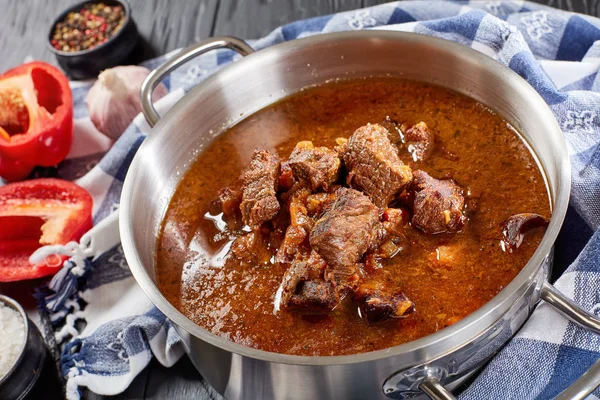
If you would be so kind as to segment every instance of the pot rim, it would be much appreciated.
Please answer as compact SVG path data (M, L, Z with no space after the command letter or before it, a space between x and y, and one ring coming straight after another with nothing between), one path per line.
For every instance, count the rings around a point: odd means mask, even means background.
M133 238L133 228L130 217L122 214L119 223L124 253L134 277L146 295L173 323L192 335L210 344L227 351L258 360L286 364L322 366L361 363L421 351L430 346L446 342L454 347L447 346L445 352L439 352L440 356L454 349L457 342L450 342L451 338L461 337L459 347L477 337L492 325L483 321L487 315L493 312L502 314L521 296L523 287L528 285L545 259L552 251L553 245L563 223L569 202L571 182L570 161L565 151L553 156L559 157L560 170L556 193L550 193L552 212L551 220L542 240L531 258L514 279L495 296L481 307L455 324L419 339L384 349L363 353L335 356L304 356L276 353L247 347L211 333L193 322L178 310L165 298L140 262ZM499 76L510 85L516 85L527 98L536 103L541 112L534 117L549 121L555 134L560 134L562 148L567 149L566 140L552 112L541 96L522 78L515 72L488 56L471 48L443 39L416 33L380 30L361 31L328 33L285 42L260 50L226 66L195 87L192 92L201 91L203 86L216 81L225 74L239 68L259 57L269 60L278 52L290 52L322 43L332 44L346 40L366 39L405 40L432 47L440 51L460 53ZM135 184L133 174L138 156L153 138L150 133L134 158L124 182L121 198L121 212L132 209L132 199L130 195ZM177 121L177 115L187 102L182 98L159 122L153 130ZM528 143L536 158L535 149Z

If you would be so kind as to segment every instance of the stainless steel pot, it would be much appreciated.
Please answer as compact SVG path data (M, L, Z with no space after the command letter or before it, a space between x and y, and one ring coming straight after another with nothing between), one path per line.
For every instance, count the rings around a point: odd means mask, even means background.
M512 71L477 51L446 41L422 35L381 31L363 31L321 35L284 43L256 52L239 39L225 37L210 39L186 49L152 73L142 88L143 110L149 123L155 126L136 154L126 178L122 194L120 227L123 247L133 275L153 303L171 319L184 340L187 352L197 369L215 389L229 399L344 399L412 398L425 392L433 399L453 398L448 388L477 369L503 346L522 325L541 298L574 321L600 333L600 322L568 300L547 282L552 256L552 246L561 226L568 205L570 188L570 167L565 140L553 115L543 100L528 83ZM438 84L465 94L492 108L517 128L532 148L547 179L553 211L551 222L539 247L520 274L490 302L456 324L418 340L383 350L355 355L323 357L296 356L272 353L241 346L210 333L189 320L167 301L157 288L155 250L159 226L178 182L196 157L217 135L249 115L303 88L335 79L384 75L395 76ZM223 47L230 48L245 56L204 81L160 119L151 102L151 91L165 75L188 60L209 50ZM600 371L597 367L573 390L588 393Z

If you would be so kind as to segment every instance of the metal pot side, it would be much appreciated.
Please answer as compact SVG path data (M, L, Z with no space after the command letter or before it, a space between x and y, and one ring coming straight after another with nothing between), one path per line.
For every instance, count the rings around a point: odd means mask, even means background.
M385 398L384 389L389 397L403 398L402 389L416 391L423 374L434 371L445 384L455 382L477 368L500 348L521 326L540 297L540 289L547 278L553 244L565 216L570 193L570 168L566 143L552 112L534 89L514 72L479 52L451 42L418 34L383 31L362 31L321 35L284 43L259 51L231 64L196 87L160 120L138 151L128 172L122 193L120 227L123 247L133 275L153 303L171 319L184 339L187 351L194 364L212 386L231 400L245 398L270 399ZM155 261L156 239L161 221L178 182L199 153L220 133L260 109L304 88L332 80L357 78L371 76L392 76L428 82L449 88L475 99L500 114L517 129L530 146L546 176L553 216L540 246L519 275L493 299L474 313L454 325L416 341L373 352L346 356L314 357L284 355L244 347L212 334L196 325L168 303L156 286Z

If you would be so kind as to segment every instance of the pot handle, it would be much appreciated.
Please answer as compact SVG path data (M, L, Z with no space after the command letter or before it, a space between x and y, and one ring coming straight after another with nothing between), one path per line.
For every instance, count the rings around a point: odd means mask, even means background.
M600 318L585 310L568 298L548 282L544 282L540 291L540 299L543 300L571 321L578 325L595 333L600 335ZM592 392L600 383L600 359L577 380L555 398L555 400L582 400ZM443 386L436 374L430 374L419 383L418 388L428 396L431 400L454 400L456 399L449 390Z
M253 53L254 51L249 45L242 40L234 37L223 36L208 39L190 46L180 51L179 53L151 72L142 84L140 93L141 99L141 108L147 122L152 127L157 123L160 117L153 105L152 99L152 95L155 88L164 78L168 74L185 63L198 56L215 49L227 48L235 51L243 56Z

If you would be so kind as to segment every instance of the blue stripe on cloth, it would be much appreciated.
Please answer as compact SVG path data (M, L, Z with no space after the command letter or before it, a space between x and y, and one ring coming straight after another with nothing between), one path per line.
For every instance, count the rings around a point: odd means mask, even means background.
M119 244L101 255L96 259L92 261L92 267L94 271L87 280L86 287L87 290L93 289L109 283L122 280L128 277L132 276L124 256L122 246Z
M565 101L568 96L557 91L550 80L535 60L530 52L522 51L515 55L514 55L509 64L509 67L529 82L544 99L550 105L559 103Z
M597 273L600 268L599 262L600 246L600 230L597 230L593 235L582 251L572 265L566 270L570 272L592 272Z
M282 26L282 34L285 41L295 39L302 33L307 31L312 32L319 32L325 27L327 23L332 17L330 14L326 16L317 17L306 20L294 22L286 25Z
M568 346L562 345L559 350L557 356L554 369L548 383L542 392L535 399L543 400L552 399L565 389L584 373L600 357L600 353L583 350Z
M573 263L590 239L594 232L585 222L573 207L569 204L566 217L556 242L554 254L554 264L552 274L553 280L559 277L570 264Z
M490 362L486 368L486 373L481 375L459 396L459 400L489 400L493 399L512 400L519 400L532 399L543 389L551 375L561 346L557 344L533 340L517 338L508 343L504 350ZM532 374L531 368L534 364L536 368L535 378Z
M577 15L573 15L570 19L566 27L558 50L556 59L570 61L580 61L596 41L600 40L600 29L590 23Z
M134 156L145 137L135 124L131 124L108 152L98 165L105 173L123 182L125 175Z
M435 21L426 21L421 23L432 31L443 33L451 33L455 34L458 33L462 36L472 41L476 36L481 20L488 14L480 10L473 10L469 12L450 19L446 19Z
M400 7L396 7L393 12L388 21L388 24L397 24L402 23L411 22L415 21L415 18L414 18L408 13Z
M596 72L583 78L560 89L561 92L566 92L576 90L592 90L595 81L598 75Z

